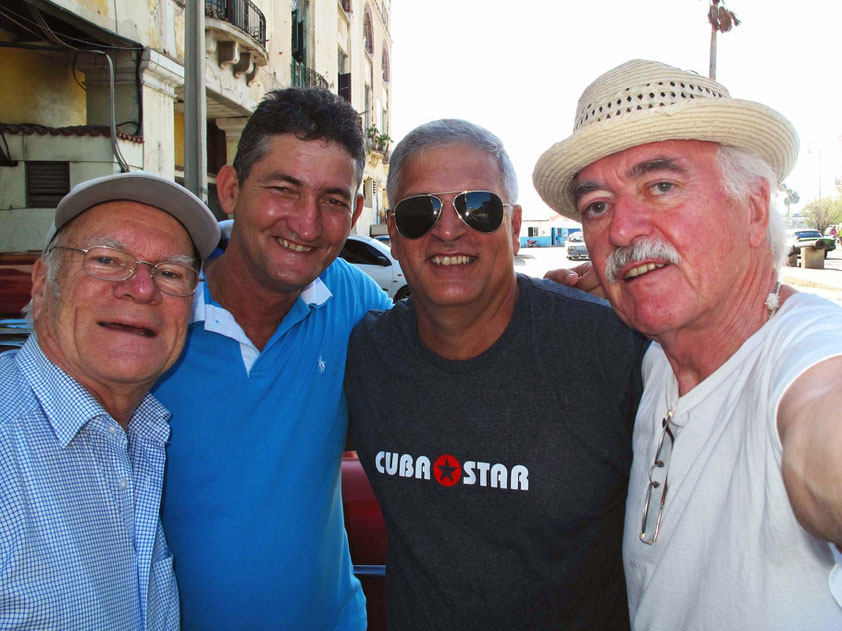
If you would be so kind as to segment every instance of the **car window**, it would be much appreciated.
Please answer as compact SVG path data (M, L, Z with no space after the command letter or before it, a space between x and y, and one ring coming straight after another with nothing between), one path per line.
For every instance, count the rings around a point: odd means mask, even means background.
M391 264L384 255L368 244L352 239L346 241L339 256L352 264L359 264L376 265L386 267Z

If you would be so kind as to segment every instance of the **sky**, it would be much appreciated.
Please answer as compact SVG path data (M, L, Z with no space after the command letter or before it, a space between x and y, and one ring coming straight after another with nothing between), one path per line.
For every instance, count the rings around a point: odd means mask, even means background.
M710 27L707 21L708 0L611 0L580 2L569 0L391 0L392 65L392 136L396 143L415 126L442 117L464 118L487 128L502 138L517 171L524 218L546 218L555 216L533 189L531 175L536 160L547 148L571 134L577 102L584 88L602 73L632 58L652 59L708 76ZM743 22L728 33L718 35L717 78L733 97L762 102L790 118L800 137L798 164L784 182L799 193L803 204L835 191L835 179L842 176L842 0L729 0L726 5Z

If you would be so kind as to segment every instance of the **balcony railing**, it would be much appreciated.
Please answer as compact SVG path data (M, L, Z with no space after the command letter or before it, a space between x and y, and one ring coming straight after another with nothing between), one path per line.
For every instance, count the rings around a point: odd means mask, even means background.
M205 15L226 21L245 32L258 42L264 49L266 42L266 23L264 15L250 0L205 0Z
M313 87L325 89L330 89L328 81L322 75L300 62L293 61L291 64L291 82L292 86L303 87Z

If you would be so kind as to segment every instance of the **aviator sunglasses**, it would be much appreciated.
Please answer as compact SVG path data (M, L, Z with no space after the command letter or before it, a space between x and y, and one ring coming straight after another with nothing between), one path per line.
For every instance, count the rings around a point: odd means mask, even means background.
M510 203L504 203L497 194L487 191L454 191L438 195L455 195L452 202L458 216L470 228L479 232L490 233L498 229L503 221L505 207L514 205ZM425 194L408 197L398 202L392 211L398 231L408 239L418 239L434 227L442 213L443 203L439 196L430 194Z

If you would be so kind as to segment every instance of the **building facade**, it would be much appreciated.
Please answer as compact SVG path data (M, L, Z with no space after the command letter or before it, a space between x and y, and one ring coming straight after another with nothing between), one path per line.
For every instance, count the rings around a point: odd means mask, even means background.
M204 10L204 58L206 126L207 194L209 205L218 213L214 177L221 166L232 162L245 121L267 91L297 85L321 86L342 95L360 112L367 140L367 160L363 186L366 207L354 231L363 234L384 234L385 185L389 158L391 43L389 28L390 0L87 0L4 0L0 8L0 81L8 88L0 104L0 251L40 249L58 200L73 186L92 177L141 168L183 182L184 168L185 2L198 2Z

